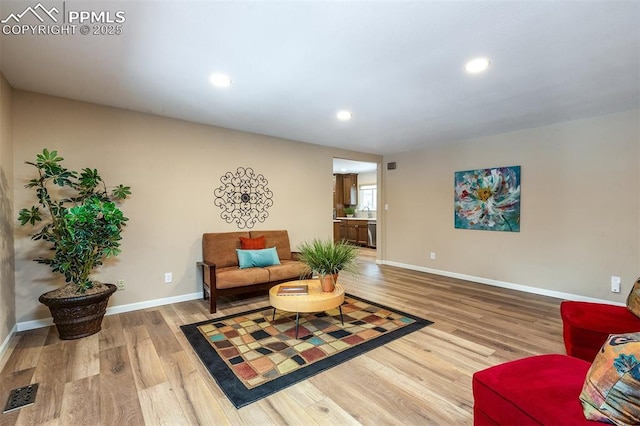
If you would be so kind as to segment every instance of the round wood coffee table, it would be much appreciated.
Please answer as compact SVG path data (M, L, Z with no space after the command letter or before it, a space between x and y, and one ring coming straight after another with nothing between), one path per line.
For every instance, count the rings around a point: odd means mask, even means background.
M343 319L341 305L343 304L345 295L343 287L337 283L333 292L323 292L321 286L319 279L311 279L309 280L299 280L282 283L271 288L269 292L269 297L270 303L274 310L272 320L275 320L276 308L288 312L296 312L296 326L295 337L298 338L299 314L302 313L321 312L336 308L339 308L342 323L344 324ZM278 295L278 291L281 286L299 286L302 285L308 285L308 294L290 295Z

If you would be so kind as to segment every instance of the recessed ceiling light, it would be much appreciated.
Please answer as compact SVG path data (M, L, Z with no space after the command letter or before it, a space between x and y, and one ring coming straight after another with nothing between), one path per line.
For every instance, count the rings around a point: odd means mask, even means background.
M343 111L339 111L336 115L338 119L344 121L349 120L352 118L352 114L350 111L342 110Z
M491 62L485 58L476 58L466 63L465 70L469 73L478 73L483 71L487 69Z
M219 73L213 73L210 77L210 81L214 86L221 87L227 87L231 85L231 79L227 75Z

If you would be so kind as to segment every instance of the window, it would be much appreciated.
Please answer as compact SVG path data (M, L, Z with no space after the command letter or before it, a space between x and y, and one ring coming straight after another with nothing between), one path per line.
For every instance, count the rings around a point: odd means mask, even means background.
M377 185L361 185L359 189L359 210L363 210L367 208L372 211L376 211L377 199Z

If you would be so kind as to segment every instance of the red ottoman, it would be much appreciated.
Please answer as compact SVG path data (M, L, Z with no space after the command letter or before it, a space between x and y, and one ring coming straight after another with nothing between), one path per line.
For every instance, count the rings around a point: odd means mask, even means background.
M630 312L626 307L597 303L570 301L562 301L560 311L563 323L563 335L566 351L568 355L592 362L600 349L610 334L621 334L640 331L640 319Z
M475 373L472 382L474 401L474 426L491 425L561 425L565 426L576 425L585 425L594 426L593 422L588 421L584 416L579 398L590 363L577 358L556 354L531 357L501 364Z

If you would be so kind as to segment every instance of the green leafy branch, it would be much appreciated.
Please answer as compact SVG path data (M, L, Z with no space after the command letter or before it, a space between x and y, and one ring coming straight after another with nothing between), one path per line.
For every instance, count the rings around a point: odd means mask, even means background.
M96 267L102 265L105 258L116 256L121 252L120 248L121 232L128 220L114 202L126 199L131 193L129 186L118 185L109 192L104 182L96 169L84 168L80 173L64 168L61 163L63 159L57 152L45 149L36 156L36 162L25 162L36 168L38 176L28 181L25 188L34 188L39 205L21 209L18 218L21 225L42 226L32 237L33 240L42 240L51 244L52 255L48 257L37 257L34 261L51 266L52 271L63 274L67 283L77 285L79 293L93 287L90 275ZM56 199L50 194L50 188L56 186L73 194Z

